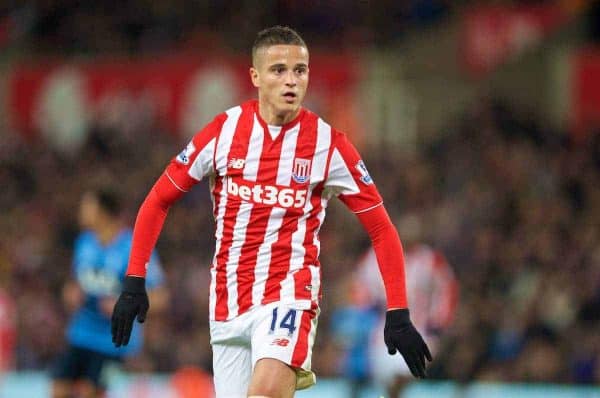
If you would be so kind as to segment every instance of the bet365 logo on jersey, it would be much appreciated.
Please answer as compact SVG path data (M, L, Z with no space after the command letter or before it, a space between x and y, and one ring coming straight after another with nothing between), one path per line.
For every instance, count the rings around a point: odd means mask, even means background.
M272 185L257 184L253 182L240 179L235 180L231 177L226 177L226 188L228 194L246 201L266 205L276 206L284 208L301 208L305 206L307 195L307 190L297 190L285 187L279 187Z

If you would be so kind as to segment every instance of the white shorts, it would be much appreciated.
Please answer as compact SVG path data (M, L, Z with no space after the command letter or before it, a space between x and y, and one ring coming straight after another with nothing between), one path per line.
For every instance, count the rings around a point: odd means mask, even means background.
M216 398L246 398L253 369L257 361L263 358L275 358L293 367L297 374L296 390L307 388L315 384L316 378L311 369L312 349L316 333L319 310L301 310L292 308L288 305L277 302L253 309L229 321L210 321L211 344L213 351L213 366Z

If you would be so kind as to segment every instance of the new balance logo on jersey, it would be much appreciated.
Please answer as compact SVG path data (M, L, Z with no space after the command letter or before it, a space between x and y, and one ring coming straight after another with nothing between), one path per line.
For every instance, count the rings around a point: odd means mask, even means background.
M243 168L245 164L245 159L233 158L229 160L228 164L228 168L239 169L243 169Z
M226 177L226 186L228 194L239 198L245 201L266 205L272 205L284 208L303 208L306 202L307 190L298 190L290 188L279 187L271 185L256 184L250 181L238 180L239 182L234 181L232 177Z
M275 345L283 347L285 347L289 344L290 340L285 338L277 338L272 341L271 345Z
M369 185L373 183L373 181L363 161L359 160L355 167L359 172L361 175L360 179L364 184Z
M310 166L311 162L309 159L295 158L292 173L292 177L295 182L300 183L305 183L308 179L310 172Z

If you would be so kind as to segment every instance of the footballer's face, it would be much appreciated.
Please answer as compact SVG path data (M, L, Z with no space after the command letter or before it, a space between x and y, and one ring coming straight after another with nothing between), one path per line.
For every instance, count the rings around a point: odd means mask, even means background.
M309 58L308 50L304 46L292 45L273 45L259 48L253 60L254 65L250 70L250 75L254 86L258 88L259 100L259 112L262 118L269 124L279 125L291 121L298 113L307 89L309 78L309 70L308 66Z
M88 192L83 195L80 203L79 214L79 222L80 226L84 229L92 229L96 226L99 216L100 212L100 207L97 199L93 193Z

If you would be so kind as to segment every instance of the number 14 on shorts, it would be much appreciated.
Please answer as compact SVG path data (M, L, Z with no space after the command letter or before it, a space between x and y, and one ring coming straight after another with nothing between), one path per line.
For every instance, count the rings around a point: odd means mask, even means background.
M274 333L276 328L279 327L279 329L288 329L288 336L292 336L296 328L296 310L291 309L283 316L278 325L278 307L273 308L272 317L269 334Z

